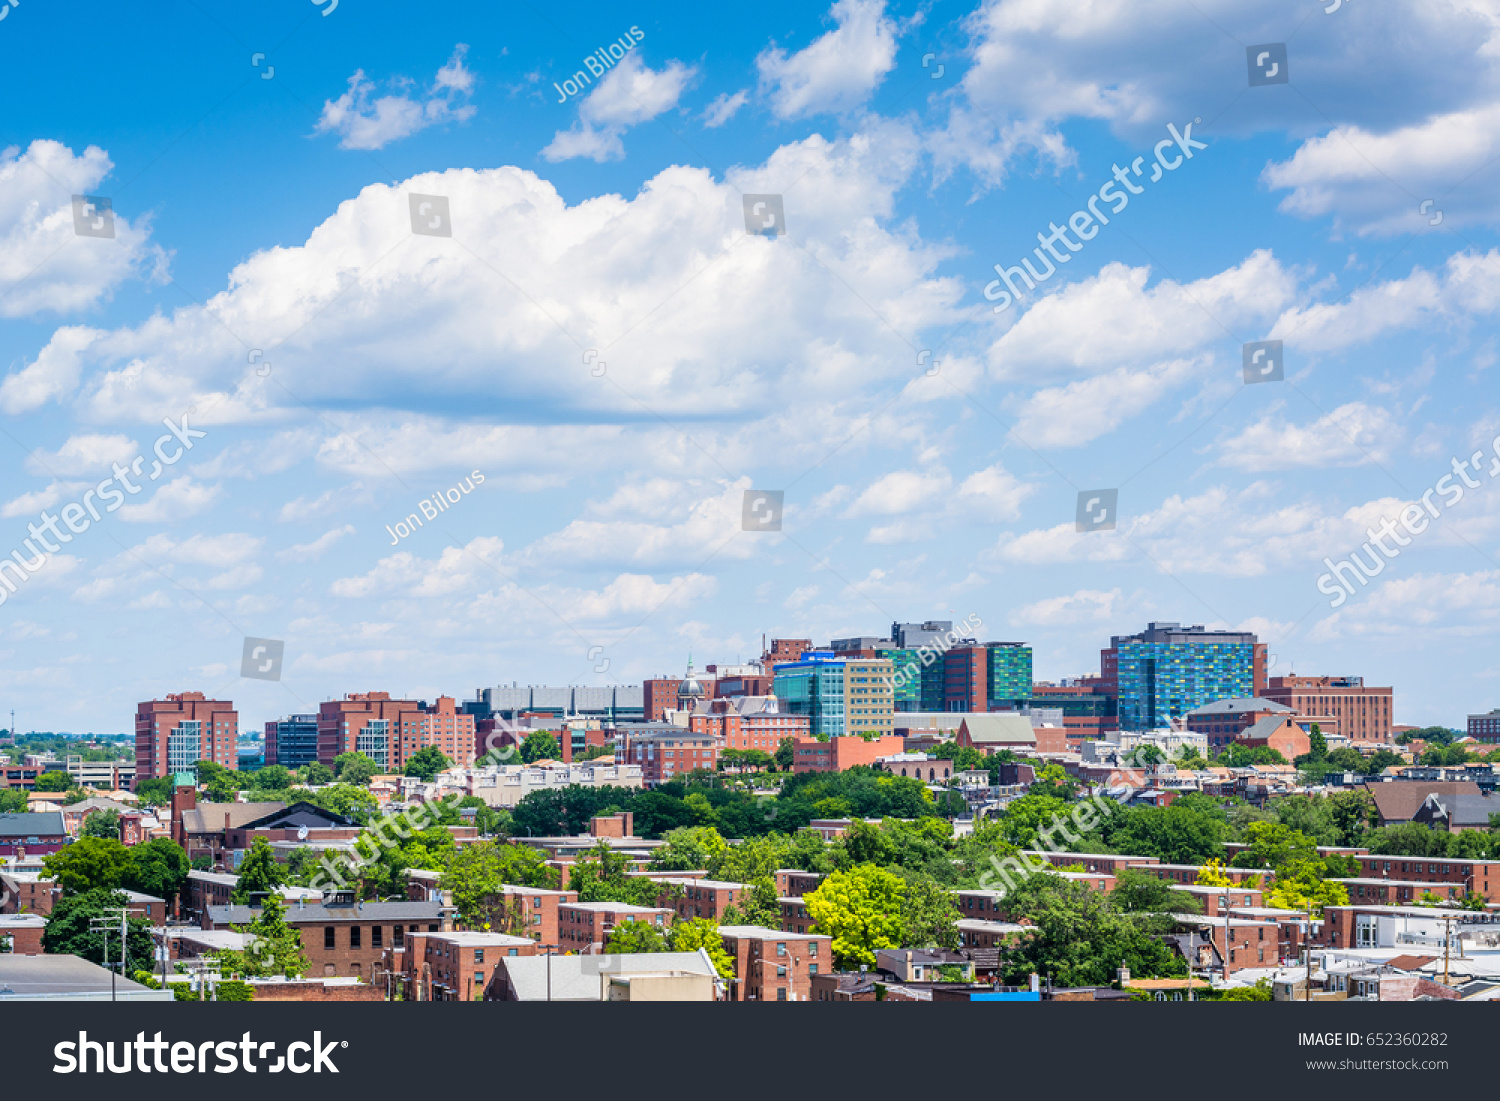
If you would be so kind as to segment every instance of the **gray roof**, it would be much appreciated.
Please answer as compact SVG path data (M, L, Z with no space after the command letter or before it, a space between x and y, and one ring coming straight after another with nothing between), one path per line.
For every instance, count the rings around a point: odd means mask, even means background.
M14 1000L107 1001L111 999L111 972L76 955L52 954L29 956L0 954L0 1004ZM115 976L115 998L128 1001L173 1001L173 993L168 990L153 990L126 978Z
M288 804L276 802L236 803L205 803L182 813L183 830L187 833L206 833L221 832L225 827L225 817L227 813L230 828L241 827L285 808Z
M976 743L1035 744L1036 738L1030 717L1017 713L987 713L966 715L962 726L967 730L970 740Z
M505 970L518 999L524 1001L547 1001L549 996L548 976L550 967L550 1001L603 1001L607 980L611 978L628 978L635 974L687 973L718 978L717 973L703 952L694 952L628 953L604 955L506 957L499 963Z
M317 923L332 921L406 922L417 921L438 922L442 913L441 903L426 901L405 901L401 902L365 902L362 906L348 905L300 904L293 902L286 906L285 920L288 924ZM208 906L208 916L214 926L221 927L232 925L249 924L259 914L259 910L244 905Z
M1488 827L1491 814L1500 813L1500 798L1488 795L1460 794L1448 795L1434 794L1428 796L1428 802L1437 801L1446 813L1452 826L1475 826Z
M1206 717L1254 711L1267 711L1279 714L1293 714L1294 709L1286 705L1261 697L1237 697L1217 701L1188 711L1188 717Z
M1240 738L1245 740L1266 739L1288 723L1286 716L1278 715L1263 718L1241 732Z
M91 797L67 806L67 810L71 813L101 810L115 810L123 813L134 810L131 806L112 800L100 797Z
M22 839L34 836L39 837L65 837L66 833L61 812L55 811L25 812L0 814L0 837Z

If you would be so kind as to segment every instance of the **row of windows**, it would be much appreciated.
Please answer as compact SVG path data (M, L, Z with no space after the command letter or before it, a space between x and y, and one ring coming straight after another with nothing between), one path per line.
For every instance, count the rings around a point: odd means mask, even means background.
M348 927L348 947L352 949L363 948L363 926L352 925ZM384 948L384 926L373 925L369 927L370 933L370 947L375 948ZM324 926L324 949L333 950L337 948L337 925ZM400 948L404 946L405 934L405 926L398 924L391 928L391 947ZM439 932L439 925L435 923L427 925L427 932ZM411 930L415 933L419 929L414 925Z

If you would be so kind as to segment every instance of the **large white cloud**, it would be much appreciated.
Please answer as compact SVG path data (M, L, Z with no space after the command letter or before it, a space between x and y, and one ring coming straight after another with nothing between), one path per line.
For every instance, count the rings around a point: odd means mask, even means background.
M762 94L768 96L773 111L779 118L788 119L825 112L845 112L862 106L895 64L896 42L901 30L885 13L885 0L837 0L828 13L837 25L807 47L790 55L784 49L769 47L756 60Z
M121 210L112 208L113 237L82 236L75 230L74 195L96 196L114 166L105 151L91 144L79 155L58 141L38 139L23 152L16 145L0 150L0 317L22 317L46 313L66 314L98 305L122 281L141 274L158 275L164 270L166 255L149 241L148 220L143 216L129 217ZM67 373L66 352L59 352L59 359L39 374ZM13 394L0 391L0 406L12 411ZM48 386L42 379L33 379L30 386Z

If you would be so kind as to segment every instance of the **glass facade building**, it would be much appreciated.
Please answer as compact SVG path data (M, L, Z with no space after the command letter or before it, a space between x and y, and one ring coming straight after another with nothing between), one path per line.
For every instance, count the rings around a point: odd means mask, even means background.
M811 736L821 739L843 736L846 732L845 661L834 657L831 651L807 651L799 661L776 665L772 691L789 714L808 716Z
M1200 626L1185 628L1175 623L1151 623L1145 631L1133 636L1115 636L1103 662L1115 684L1120 730L1161 729L1185 719L1189 711L1223 699L1256 696L1256 636L1250 632L1210 631Z
M988 681L987 692L989 708L993 709L998 706L1019 709L1026 705L1032 693L1033 677L1033 652L1030 647L1019 644L1002 643L998 644L986 644Z

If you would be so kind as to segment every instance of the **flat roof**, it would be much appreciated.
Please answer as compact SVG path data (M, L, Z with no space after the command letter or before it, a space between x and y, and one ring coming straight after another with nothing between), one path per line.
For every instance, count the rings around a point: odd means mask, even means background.
M718 928L719 935L753 939L784 940L801 940L828 939L828 934L813 934L793 933L771 928L751 925L723 925Z
M966 931L1000 933L1006 934L1026 931L1029 927L1016 924L975 919L960 919L956 924L958 928Z
M532 945L536 943L529 938L490 932L470 931L455 931L444 933L413 933L408 935L425 937L430 939L447 941L462 946L511 946Z
M653 914L666 913L673 913L671 909L659 907L646 907L619 902L563 902L561 905L590 912L649 913Z
M647 876L654 881L691 886L703 886L718 889L742 890L748 886L743 883L673 875L653 875Z
M11 993L0 993L0 1004L12 1001L45 1000L74 1001L120 1000L139 1001L174 1001L174 996L171 990L153 990L74 955L50 954L31 956L6 954L0 956L0 989ZM111 988L112 977L114 982L113 996Z

